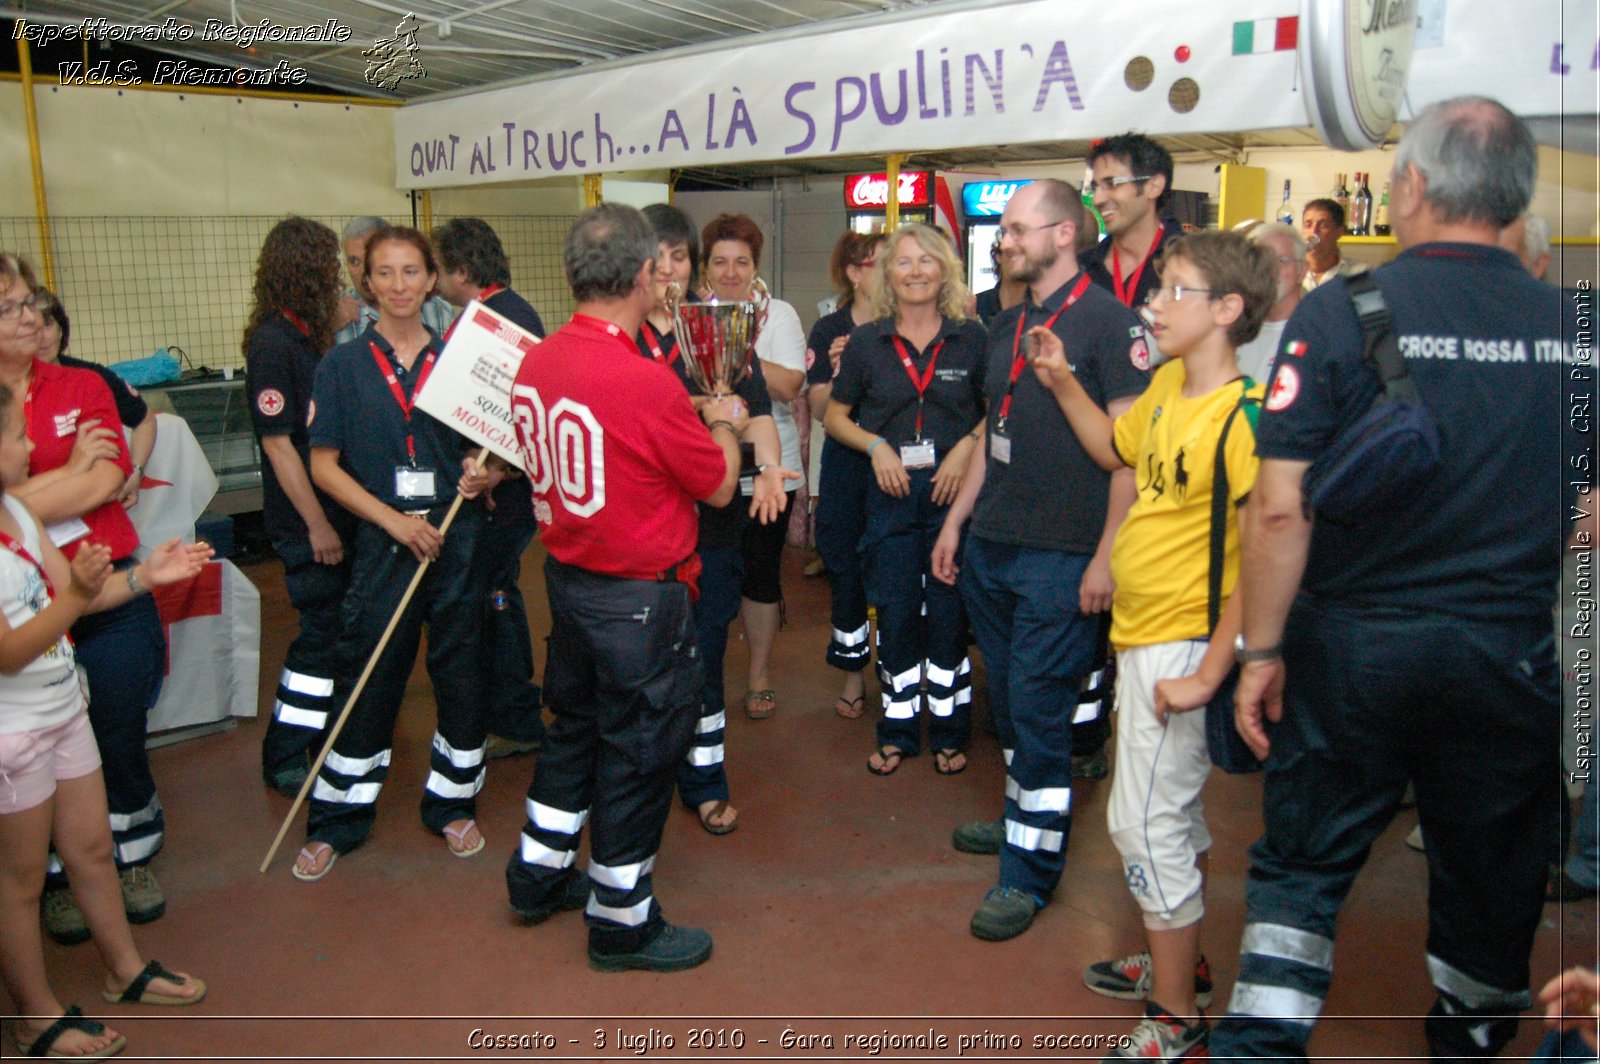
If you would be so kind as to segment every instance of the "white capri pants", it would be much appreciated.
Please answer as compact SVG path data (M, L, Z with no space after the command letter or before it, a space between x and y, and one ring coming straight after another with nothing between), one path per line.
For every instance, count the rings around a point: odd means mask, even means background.
M1146 928L1167 931L1196 923L1203 915L1202 879L1195 859L1212 845L1199 796L1211 768L1205 736L1204 708L1169 715L1164 727L1155 716L1156 681L1187 676L1196 670L1208 645L1201 639L1132 647L1119 652L1116 694L1117 739L1107 818L1110 835L1121 856L1129 889L1142 909Z

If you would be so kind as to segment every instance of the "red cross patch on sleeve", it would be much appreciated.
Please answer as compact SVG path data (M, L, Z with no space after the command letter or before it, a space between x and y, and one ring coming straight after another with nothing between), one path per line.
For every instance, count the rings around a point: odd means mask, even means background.
M282 413L286 404L285 397L281 391L271 388L261 390L257 397L256 404L261 414L268 417L274 417Z

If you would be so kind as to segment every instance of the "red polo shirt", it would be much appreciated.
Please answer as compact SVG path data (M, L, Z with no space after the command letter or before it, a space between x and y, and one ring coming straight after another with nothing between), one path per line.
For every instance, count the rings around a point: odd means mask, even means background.
M24 407L28 422L27 435L35 446L30 456L29 475L36 475L67 465L80 422L98 418L103 426L115 430L119 451L116 463L124 478L132 472L131 458L127 449L115 401L106 384L95 373L35 360ZM82 517L91 533L62 548L70 558L82 542L93 541L109 546L114 561L130 556L140 543L137 532L122 505L114 498Z
M601 320L577 315L524 358L513 389L512 401L542 541L551 556L564 563L602 574L642 578L680 563L694 551L698 528L695 503L712 495L722 483L726 467L724 454L694 410L674 371L639 356L631 338Z

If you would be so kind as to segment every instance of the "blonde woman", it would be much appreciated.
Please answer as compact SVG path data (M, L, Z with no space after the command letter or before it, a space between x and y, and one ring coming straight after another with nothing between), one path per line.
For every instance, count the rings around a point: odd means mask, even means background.
M896 230L879 258L878 320L850 334L823 423L832 439L867 456L873 470L862 549L867 597L877 608L884 715L877 728L878 748L867 764L873 774L888 775L920 750L919 714L926 680L930 742L939 774L952 775L964 770L970 729L970 667L965 657L966 619L957 592L929 576L932 549L971 458L984 409L985 329L964 314L968 293L950 242L933 227L913 223Z

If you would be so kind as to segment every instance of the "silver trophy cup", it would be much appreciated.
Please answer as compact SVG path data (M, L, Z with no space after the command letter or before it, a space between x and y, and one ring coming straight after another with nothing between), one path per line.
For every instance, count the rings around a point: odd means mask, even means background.
M749 301L720 302L714 299L696 303L682 303L676 284L668 287L666 301L687 374L700 390L709 395L728 395L749 373L756 340L765 317L763 305Z

